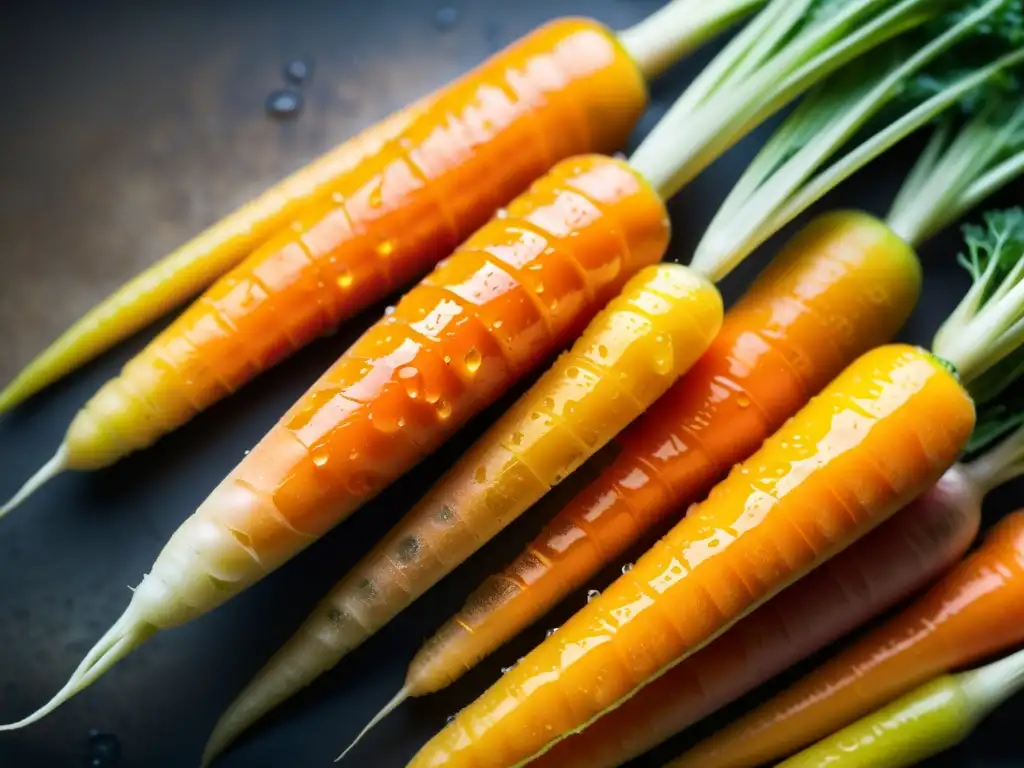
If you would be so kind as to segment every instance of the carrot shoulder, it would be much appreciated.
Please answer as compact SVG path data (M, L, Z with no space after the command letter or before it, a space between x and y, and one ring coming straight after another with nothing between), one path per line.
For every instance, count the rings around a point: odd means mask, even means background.
M1002 520L989 532L983 545L912 606L861 639L805 678L671 763L674 768L758 766L766 761L779 759L836 731L935 676L969 664L1024 641L1024 513L1018 512Z
M627 698L640 686L708 643L752 610L872 529L932 484L953 463L968 440L974 424L974 405L952 375L926 352L899 344L873 350L856 361L712 491L711 495L619 579L460 714L413 759L413 766L511 766L533 757Z
M912 310L920 288L920 267L913 251L870 215L844 211L820 216L791 241L726 316L721 332L695 367L615 440L617 451L614 461L545 526L544 530L508 568L486 580L457 615L444 624L414 658L405 683L415 696L443 688L531 623L624 552L655 525L700 499L734 464L749 457L771 433L860 354L889 340Z

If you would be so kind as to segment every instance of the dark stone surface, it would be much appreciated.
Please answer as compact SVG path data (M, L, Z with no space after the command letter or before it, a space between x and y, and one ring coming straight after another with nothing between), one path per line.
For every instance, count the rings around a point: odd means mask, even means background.
M590 13L619 28L657 8L658 0L464 0L448 4L416 0L241 0L234 2L7 2L0 11L0 46L4 115L0 125L0 329L0 380L6 380L33 354L120 282L281 176L399 105L441 84L547 18L564 13ZM127 585L136 583L168 535L329 362L381 310L378 306L333 339L323 339L161 443L105 472L62 477L0 526L0 722L19 718L50 696L128 601ZM0 767L79 766L87 758L90 729L118 736L124 768L193 766L216 716L325 591L397 518L497 411L501 404L468 428L465 435L291 564L210 616L151 641L86 692L35 727L0 736ZM327 764L401 683L405 666L424 637L453 612L480 578L511 557L540 524L529 514L442 585L425 596L370 642L266 721L217 764L226 768ZM151 328L0 421L0 496L7 496L54 449L75 409L155 333ZM349 765L400 766L455 711L585 600L585 588L552 616L444 693L405 705L365 740ZM674 201L674 259L684 261L721 198L758 145L755 137L731 152ZM966 283L954 264L958 236L950 231L923 249L928 271L925 299L902 336L925 344ZM1024 712L1020 698L990 718L967 744L933 765L979 768L1022 764L1016 723ZM908 146L850 183L824 205L859 205L882 213L912 154ZM282 87L282 66L300 56L316 62L316 76L303 84L304 108L296 120L276 121L264 114L267 94ZM703 52L658 85L642 134L711 54ZM691 739L724 720L720 717L636 764L658 766ZM774 249L770 247L727 282L726 294L732 298ZM989 520L1019 504L1020 485L989 500ZM591 586L602 587L620 567L617 563ZM1021 200L1019 185L1000 201Z

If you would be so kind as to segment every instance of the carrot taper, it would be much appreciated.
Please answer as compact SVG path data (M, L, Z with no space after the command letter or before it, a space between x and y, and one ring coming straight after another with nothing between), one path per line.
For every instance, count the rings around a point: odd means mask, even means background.
M225 713L208 744L206 759L212 758L260 716L351 652L592 456L669 388L702 354L720 328L723 310L720 294L706 279L680 265L659 265L642 270L589 326L576 343L458 462L382 541L332 589L301 627Z

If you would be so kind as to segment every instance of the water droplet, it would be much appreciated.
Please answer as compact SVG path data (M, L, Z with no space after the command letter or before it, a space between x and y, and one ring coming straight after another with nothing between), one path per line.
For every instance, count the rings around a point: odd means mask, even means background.
M448 724L452 724L456 719L456 715L451 715L447 717L446 722Z
M450 365L452 359L450 355L444 355L443 357L443 361L446 366Z
M474 478L475 482L480 483L484 483L486 480L486 468L480 465L476 470L474 474Z
M510 666L506 667L501 667L500 671L503 676L511 671L512 671L513 667L514 666Z
M465 354L465 365L466 369L470 374L474 374L479 369L482 362L482 355L475 347L471 347Z
M558 627L553 627L555 628L551 628L546 631L545 636L549 638L553 635L558 631Z
M587 592L587 602L589 603L591 602L600 596L600 590L592 589Z
M497 330L498 329L500 329L503 325L503 320L499 319L495 321L494 322L492 327Z
M120 759L122 750L119 740L114 734L102 733L94 729L89 732L87 744L87 756L89 760L89 765L101 768L113 768Z
M243 454L244 456L248 456L250 454L251 450L252 449L246 449Z
M389 317L396 312L396 306L392 305L385 308L384 312L384 316Z
M607 358L609 354L608 348L604 345L598 345L598 352L599 356L603 359Z
M542 282L538 282L535 288L535 292L538 296L544 294L545 288Z
M447 420L451 416L452 408L449 402L444 399L439 399L435 407L438 417L443 420Z
M354 278L352 273L349 269L345 269L339 273L336 279L336 283L340 288L345 289L349 288L353 284Z
M570 379L575 379L579 374L579 369L575 367L569 367L566 372L566 376Z
M513 434L512 438L512 442L514 446L519 446L523 443L524 436L522 432L517 431Z
M453 28L456 24L458 20L458 12L453 6L445 5L436 9L433 15L433 26L440 31L447 31Z
M352 448L349 453L349 460L357 460L360 455L360 451L356 448Z
M398 376L405 389L406 393L411 399L415 399L419 396L421 383L421 377L419 371L413 367L404 367L398 371Z
M751 404L750 398L744 395L737 396L737 404L740 408L747 409Z
M622 566L621 571L623 575L627 574L633 569L634 565L633 563L627 563Z
M499 208L495 213L495 218L502 220L507 219L509 215L507 209L503 208Z
M313 450L312 457L313 463L318 467L323 467L328 463L329 457L329 453L325 447L319 447Z
M313 67L311 61L303 59L293 59L285 64L283 68L283 75L286 81L296 85L301 85L311 77Z
M302 95L290 89L282 89L271 92L266 99L265 108L268 115L277 119L294 119L301 111L303 104Z
M550 397L546 397L542 402L542 407L546 410L553 410L555 404L553 399Z
M395 248L395 244L393 240L389 239L385 239L377 244L376 251L381 257L387 257L391 255Z

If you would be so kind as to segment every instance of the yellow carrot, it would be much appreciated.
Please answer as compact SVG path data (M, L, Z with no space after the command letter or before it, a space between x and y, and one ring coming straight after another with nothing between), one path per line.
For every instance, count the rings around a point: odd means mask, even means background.
M652 266L639 273L592 323L574 346L466 453L456 465L358 565L336 585L294 635L228 709L212 735L205 757L208 762L254 721L346 656L576 469L665 392L704 352L720 328L723 311L721 298L712 284L684 266ZM405 688L374 723L407 697Z
M600 596L585 607L473 703L417 754L410 766L494 768L519 765L621 703L639 688L707 644L750 612L864 535L938 480L965 447L975 423L972 401L950 372L926 351L892 344L865 354L845 371L712 491L711 495Z

